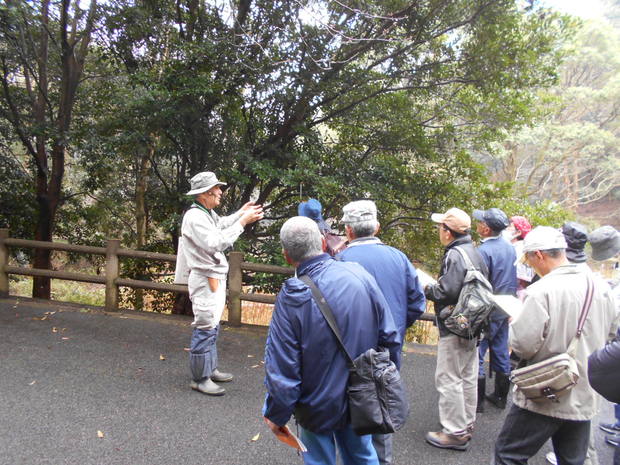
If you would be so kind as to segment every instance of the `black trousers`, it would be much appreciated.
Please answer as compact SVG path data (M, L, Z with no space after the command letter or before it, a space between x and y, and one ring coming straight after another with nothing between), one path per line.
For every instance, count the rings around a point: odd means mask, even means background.
M526 465L529 459L537 453L550 437L559 465L583 465L588 448L590 429L590 421L575 421L559 419L536 413L512 405L501 430L495 445L495 465Z

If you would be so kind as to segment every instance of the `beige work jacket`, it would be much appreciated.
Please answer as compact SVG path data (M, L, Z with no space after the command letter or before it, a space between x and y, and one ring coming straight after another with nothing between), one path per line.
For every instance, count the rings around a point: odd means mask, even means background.
M574 265L566 265L557 268L532 285L528 287L522 314L510 327L510 343L514 351L522 358L536 363L566 351L577 330L579 315L585 299L587 286L586 275L592 276L595 289L592 304L580 338L577 344L576 357L579 374L579 381L575 387L557 403L548 402L538 403L526 399L523 394L515 389L513 398L516 405L527 410L552 417L571 420L589 420L596 415L598 396L589 385L587 374L587 358L594 351L604 346L607 340L614 336L618 325L618 317L613 296L608 285L588 272Z

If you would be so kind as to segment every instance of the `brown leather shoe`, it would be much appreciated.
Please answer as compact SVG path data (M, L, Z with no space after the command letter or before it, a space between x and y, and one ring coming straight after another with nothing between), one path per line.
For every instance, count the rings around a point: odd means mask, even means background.
M466 451L468 448L471 435L467 434L461 435L453 435L445 433L442 430L437 432L428 432L425 437L426 441L430 444L438 448L451 449L462 451Z

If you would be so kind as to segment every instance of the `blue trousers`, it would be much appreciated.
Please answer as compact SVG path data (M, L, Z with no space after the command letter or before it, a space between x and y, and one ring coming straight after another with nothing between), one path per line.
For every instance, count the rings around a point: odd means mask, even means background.
M511 370L508 347L509 328L509 324L507 315L499 310L494 310L490 315L489 320L490 324L487 333L480 343L479 348L479 377L485 377L484 360L487 350L490 349L490 367L492 371L504 373L508 375Z
M349 425L346 429L341 430L328 434L317 434L300 427L300 438L306 446L308 450L303 456L305 465L336 465L336 443L340 454L343 465L379 465L377 455L372 443L372 435L357 436Z
M193 380L199 382L204 379L211 376L212 372L218 367L218 361L217 348L216 344L220 326L218 326L212 329L204 330L196 328L193 329L190 345L190 368Z

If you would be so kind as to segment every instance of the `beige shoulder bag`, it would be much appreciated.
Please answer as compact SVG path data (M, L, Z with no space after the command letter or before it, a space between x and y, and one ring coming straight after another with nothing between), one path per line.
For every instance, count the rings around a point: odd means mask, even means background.
M527 399L536 402L559 402L559 398L567 393L576 385L579 378L575 357L578 339L581 335L592 301L594 289L591 277L587 275L587 288L585 300L580 315L576 334L572 339L566 352L537 363L512 371L510 378L511 382L515 384L517 390L521 391Z

